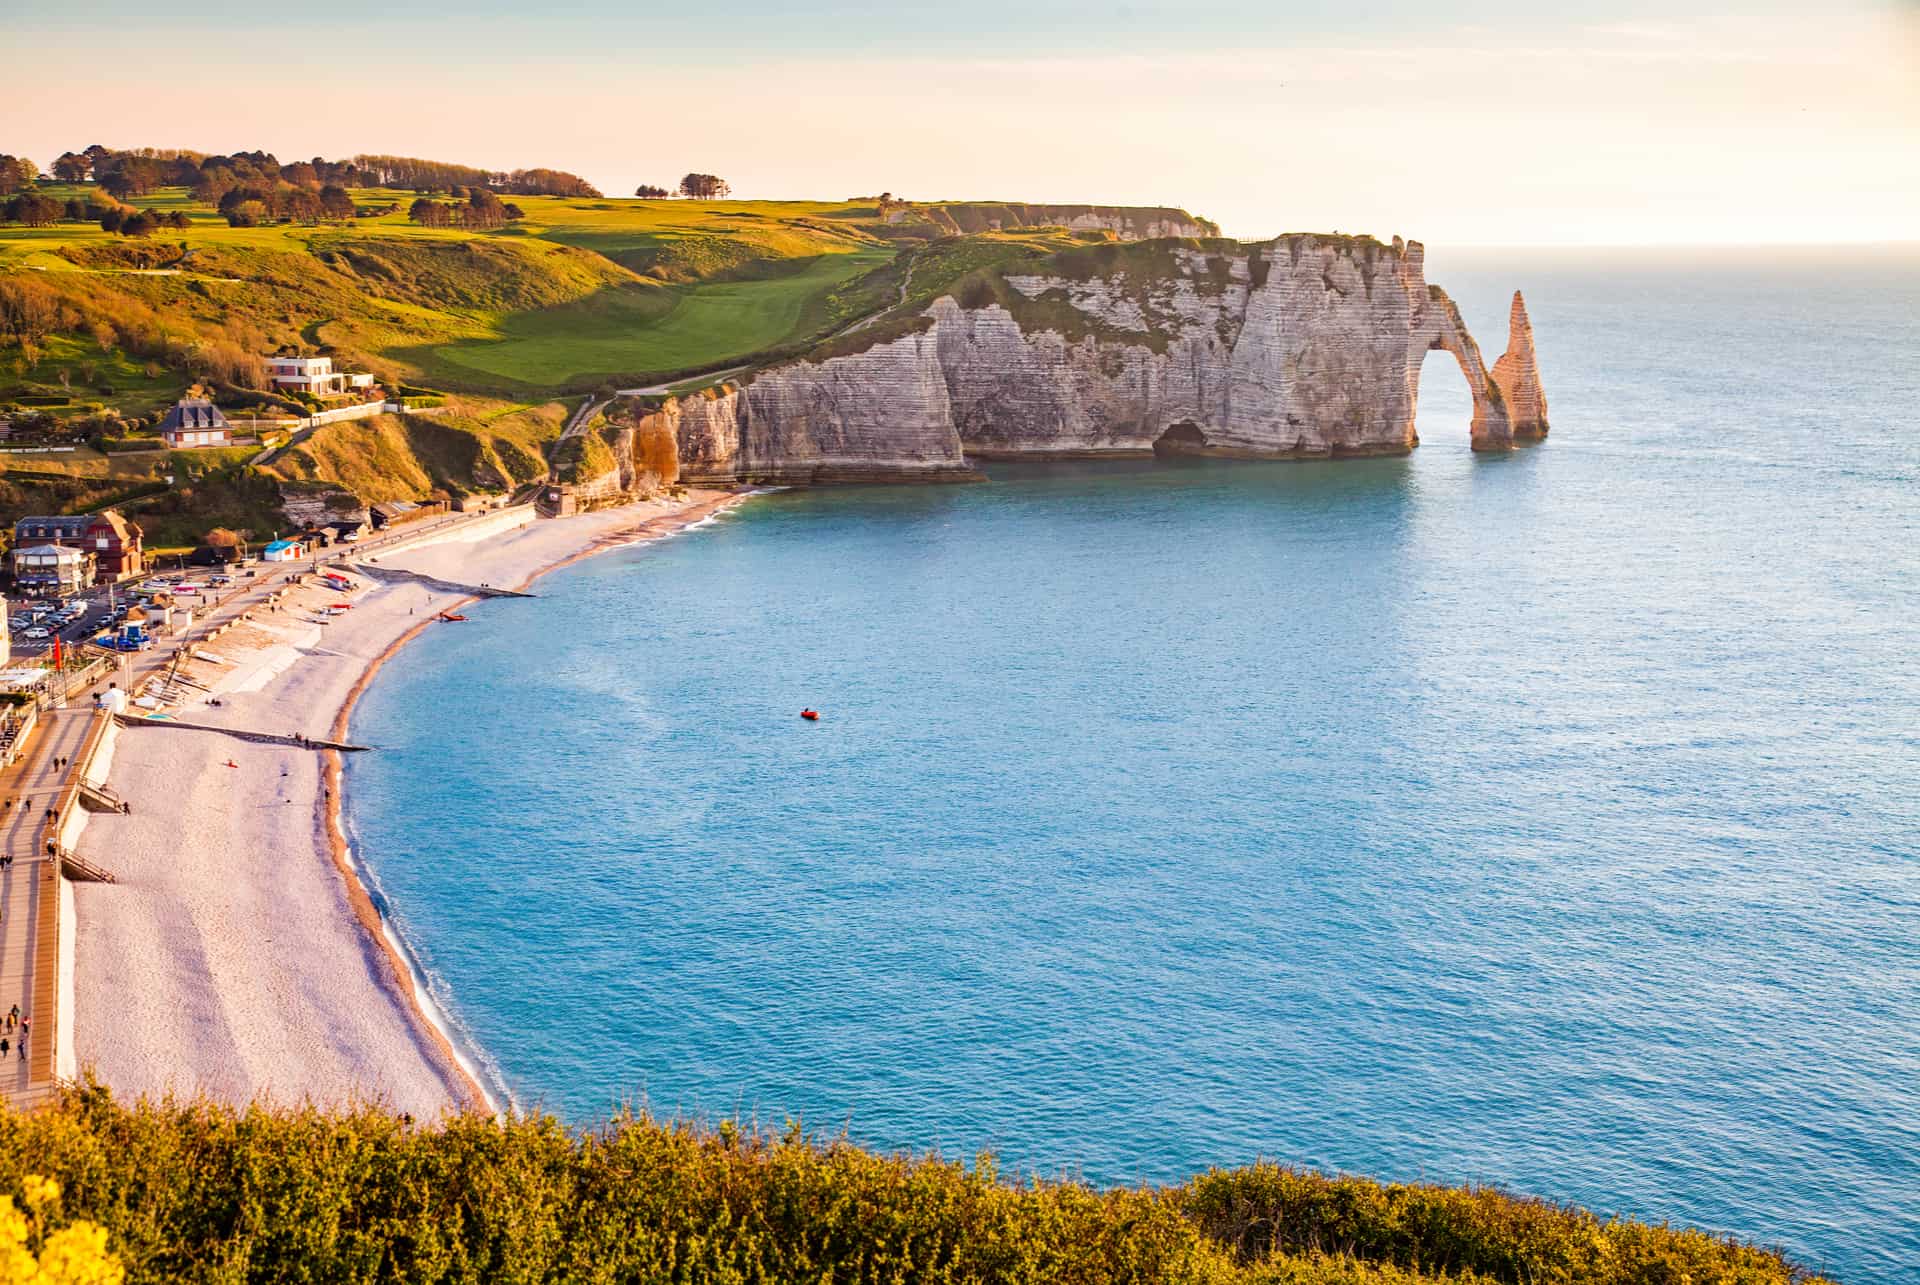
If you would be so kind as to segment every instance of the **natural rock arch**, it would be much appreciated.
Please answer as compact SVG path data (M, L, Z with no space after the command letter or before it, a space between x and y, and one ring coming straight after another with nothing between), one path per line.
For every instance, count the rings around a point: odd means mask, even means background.
M1418 384L1427 351L1443 350L1453 354L1472 395L1471 446L1474 451L1503 451L1512 449L1515 440L1539 440L1547 435L1546 403L1540 382L1530 323L1521 292L1515 292L1510 310L1508 347L1490 371L1452 300L1437 285L1429 288L1429 306L1412 331L1408 357L1409 404L1417 406Z

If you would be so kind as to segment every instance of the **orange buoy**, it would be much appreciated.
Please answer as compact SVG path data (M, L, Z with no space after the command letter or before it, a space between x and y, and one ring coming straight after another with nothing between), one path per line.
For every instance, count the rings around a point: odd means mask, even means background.
M804 719L811 721L818 721L819 717L818 712L808 707L802 711L800 716Z

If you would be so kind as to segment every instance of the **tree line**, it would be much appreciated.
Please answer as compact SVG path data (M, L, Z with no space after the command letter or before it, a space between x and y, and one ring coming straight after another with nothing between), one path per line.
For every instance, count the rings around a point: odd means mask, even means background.
M711 174L689 173L680 181L676 194L689 199L723 199L730 193L730 187L724 179ZM645 199L663 199L676 195L674 191L655 185L643 184L636 188L634 196Z
M217 198L216 207L234 227L255 226L281 220L311 223L351 220L359 212L346 187L331 183L314 191L298 186L251 182L224 189Z
M431 193L483 187L508 195L539 195L597 198L603 195L583 178L564 171L541 167L508 171L490 171L474 167L415 158L377 155L357 155L350 162L369 180L360 186L381 186Z
M0 223L15 223L35 227L51 226L63 222L99 223L103 230L138 237L165 228L182 229L190 226L191 220L183 210L166 212L135 209L121 204L109 197L104 202L91 197L60 199L31 191L16 195L0 204Z
M492 190L482 185L466 189L465 201L442 202L424 197L415 200L409 209L409 219L424 226L486 229L503 227L508 221L524 218L524 212L517 204L501 202Z
M112 149L96 144L82 150L64 152L49 165L47 174L59 183L95 182L116 197L142 196L167 185L193 188L198 199L214 204L231 187L243 185L284 185L317 193L324 187L400 187L427 194L483 185L505 194L598 197L602 194L580 176L552 168L493 170L416 158L362 154L341 161L317 157L283 163L271 153L257 150L218 155L183 149ZM33 186L40 178L39 168L27 158L0 156L0 197Z

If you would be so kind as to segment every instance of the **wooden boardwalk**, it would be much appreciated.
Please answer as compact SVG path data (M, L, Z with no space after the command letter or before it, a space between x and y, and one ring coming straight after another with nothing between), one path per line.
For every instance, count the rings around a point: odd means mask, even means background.
M16 1003L33 1024L24 1061L19 1056L19 1030L6 1035L11 1046L0 1069L0 1092L19 1105L30 1105L50 1095L55 1081L58 1034L63 1014L58 1013L60 936L59 865L46 851L50 830L47 808L63 811L76 805L77 775L96 715L85 707L43 712L18 762L0 772L0 853L12 858L12 864L0 870L0 1020ZM59 769L54 761L69 759L75 762Z

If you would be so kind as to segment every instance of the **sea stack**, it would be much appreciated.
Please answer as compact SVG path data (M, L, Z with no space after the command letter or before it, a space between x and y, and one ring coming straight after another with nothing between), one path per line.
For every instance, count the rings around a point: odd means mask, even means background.
M1511 434L1514 439L1543 440L1549 433L1547 404L1541 385L1531 327L1522 292L1515 291L1510 310L1509 337L1507 349L1493 366L1491 374L1505 400L1510 421Z

